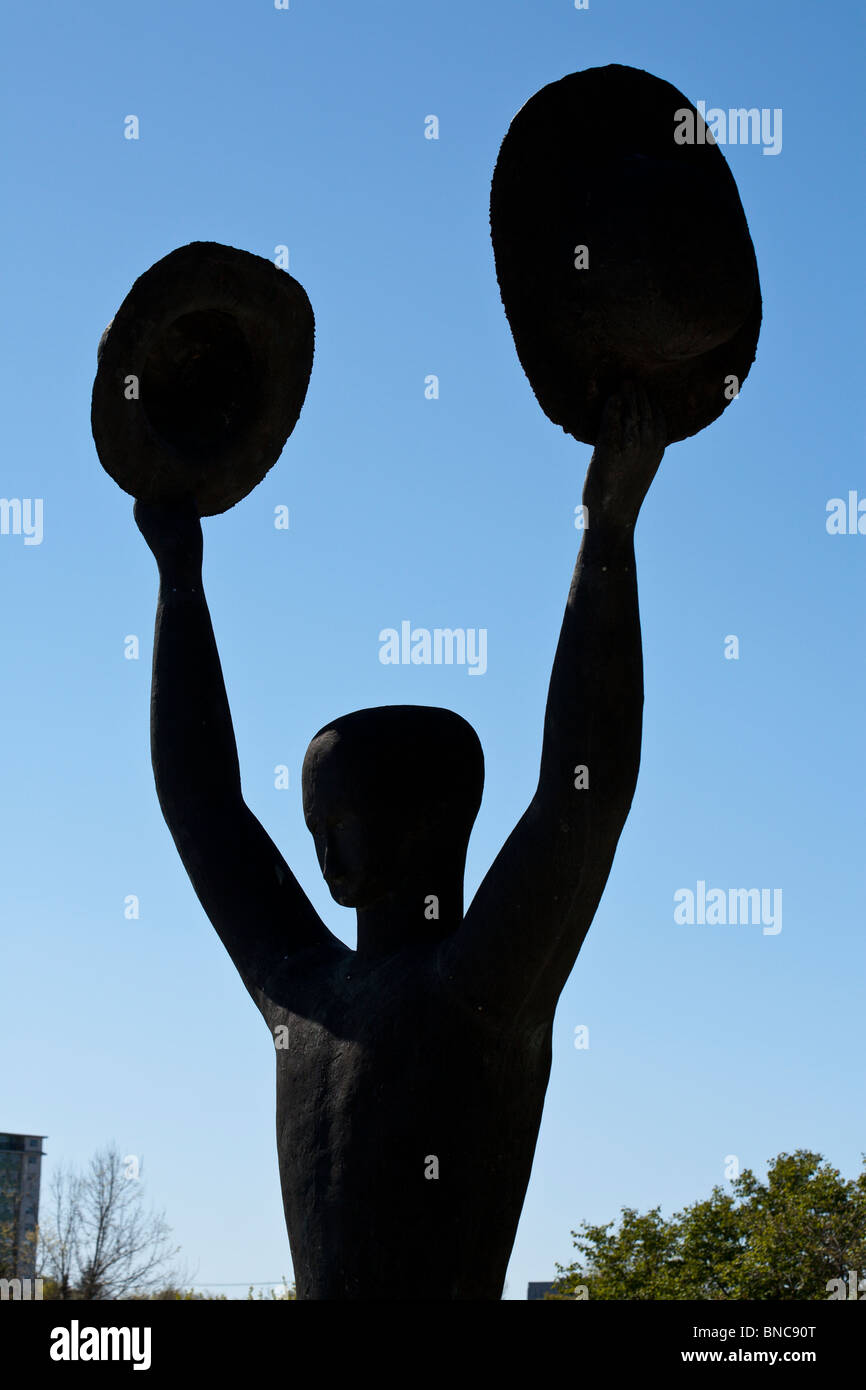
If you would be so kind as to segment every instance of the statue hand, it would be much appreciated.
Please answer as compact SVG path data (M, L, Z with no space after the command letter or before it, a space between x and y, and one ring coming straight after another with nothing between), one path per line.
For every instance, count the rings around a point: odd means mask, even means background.
M182 502L169 504L147 503L137 500L134 506L134 518L137 526L155 557L162 577L172 582L180 581L192 583L200 582L203 544L200 518L193 502Z
M660 464L667 442L664 418L659 407L653 403L643 387L626 381L605 403L601 424L585 482L583 500L589 511L589 525L593 525L593 517L619 525L634 525L647 492Z

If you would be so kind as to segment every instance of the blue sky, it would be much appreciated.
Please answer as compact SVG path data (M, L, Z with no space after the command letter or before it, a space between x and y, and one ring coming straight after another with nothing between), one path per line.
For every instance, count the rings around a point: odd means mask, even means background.
M216 240L272 258L282 243L316 313L316 357L305 407L279 464L241 505L205 523L205 582L235 721L246 795L331 929L353 942L354 916L329 899L300 810L299 771L309 737L330 717L372 704L413 703L452 707L474 724L485 750L488 781L467 864L467 901L535 789L546 689L579 536L572 523L590 453L545 419L521 371L499 299L488 232L489 179L513 114L538 88L570 71L615 62L648 69L709 106L782 108L782 152L726 146L756 248L765 307L758 357L740 397L710 429L668 449L636 534L647 691L640 782L605 895L556 1015L553 1068L535 1164L507 1279L511 1299L570 1259L572 1227L613 1218L622 1205L676 1209L723 1181L728 1155L761 1172L774 1153L810 1146L853 1177L862 1149L864 536L826 533L828 499L866 493L862 396L863 206L860 140L864 23L860 5L731 1L722 9L671 0L471 4L227 3L47 4L10 10L1 103L8 216L3 220L3 497L44 500L42 543L0 534L3 639L0 915L3 923L1 1127L47 1134L47 1164L82 1162L107 1139L142 1159L148 1195L164 1210L197 1283L215 1285L292 1277L275 1160L272 1043L191 890L158 809L149 761L148 704L157 571L132 521L132 502L99 467L88 422L97 341L137 275L188 240ZM488 668L381 665L378 633L407 619L415 625L487 629ZM674 893L710 886L782 889L783 927L676 925ZM714 228L697 225L710 276ZM290 507L289 531L272 526L278 504ZM275 765L290 767L289 790L274 788ZM126 115L139 116L140 139L123 138ZM124 659L126 636L140 637L140 660ZM439 140L423 138L428 114L440 118ZM440 377L439 400L424 399L429 373ZM123 916L128 894L140 898L139 920ZM589 1027L589 1049L573 1047L576 1026ZM729 634L739 637L739 660L723 656Z

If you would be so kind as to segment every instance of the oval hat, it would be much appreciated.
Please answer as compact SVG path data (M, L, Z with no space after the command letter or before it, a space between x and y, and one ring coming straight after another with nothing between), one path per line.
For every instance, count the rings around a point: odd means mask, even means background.
M309 383L314 351L314 315L306 292L296 280L264 257L213 242L192 242L166 255L136 280L101 339L92 396L91 423L98 456L107 473L130 495L149 503L193 499L201 516L222 513L250 492L276 462L299 417Z
M541 89L515 115L501 147L492 179L490 217L497 278L516 349L539 404L551 420L582 442L594 444L605 399L628 377L643 384L664 410L669 443L691 436L716 419L738 392L754 360L763 311L755 254L736 184L719 146L696 108L671 84L647 72L618 64L573 73Z

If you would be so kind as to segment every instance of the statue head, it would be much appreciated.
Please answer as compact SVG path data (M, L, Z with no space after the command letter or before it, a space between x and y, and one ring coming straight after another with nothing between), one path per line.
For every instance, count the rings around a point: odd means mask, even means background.
M484 776L483 752L475 730L460 716L443 708L399 705L360 710L332 721L314 736L305 755L302 774L304 817L315 841L319 865L334 899L341 905L365 909L393 893L420 883L425 890L436 894L440 880L461 880L469 837L481 800Z

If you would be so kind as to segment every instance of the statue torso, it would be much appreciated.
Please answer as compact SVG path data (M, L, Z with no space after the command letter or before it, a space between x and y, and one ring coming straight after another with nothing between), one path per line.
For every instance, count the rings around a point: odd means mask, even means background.
M366 960L350 952L311 954L291 963L270 982L266 1017L274 1035L277 1066L277 1136L284 1201L299 1298L498 1298L529 1177L550 1067L550 1024L527 1029L462 996L459 979L444 975L438 946L410 946L384 959ZM474 1286L474 1249L502 1250L500 1288Z

